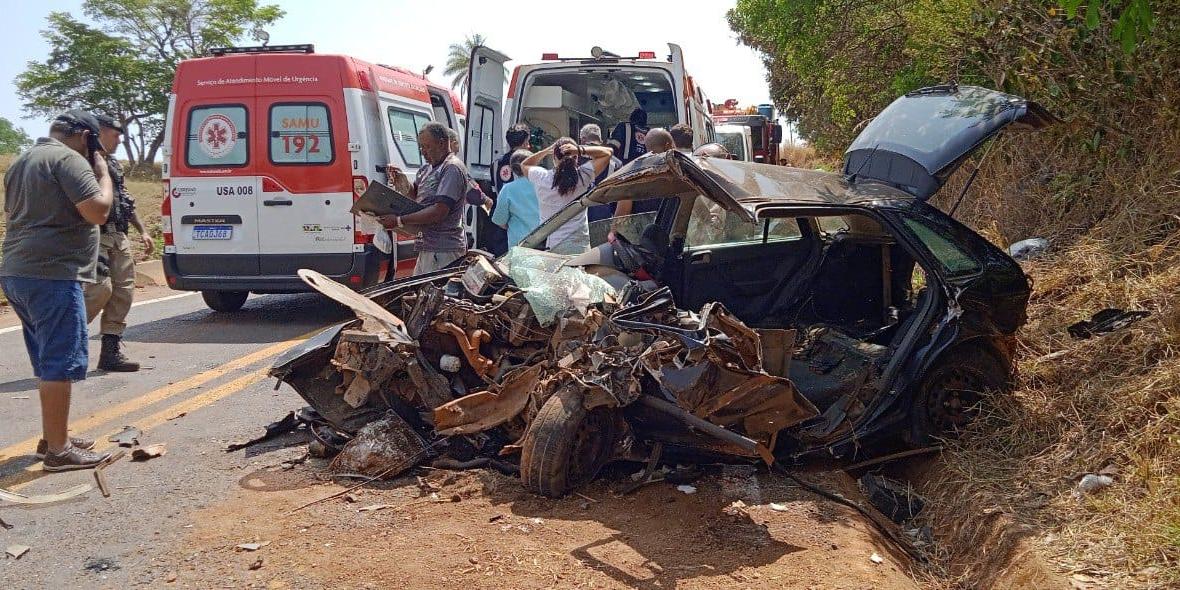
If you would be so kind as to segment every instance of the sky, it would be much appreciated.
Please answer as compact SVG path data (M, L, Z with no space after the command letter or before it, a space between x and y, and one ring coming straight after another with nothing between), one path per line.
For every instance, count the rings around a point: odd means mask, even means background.
M271 44L313 43L318 53L339 53L419 71L432 64L435 69L431 77L440 82L449 82L442 75L449 44L461 41L468 33L483 33L487 45L523 63L538 62L543 52L555 52L563 56L588 56L594 44L624 56L648 49L666 57L668 41L682 45L687 69L715 104L734 97L744 106L769 102L765 70L756 52L738 44L724 17L732 2L643 2L615 0L522 3L474 1L278 0L287 15L268 28ZM46 132L49 123L39 118L26 118L12 81L30 60L45 60L49 49L39 32L46 27L46 16L53 11L67 11L84 21L80 0L0 0L5 14L4 59L0 61L0 114L36 137ZM241 44L257 44L248 38Z

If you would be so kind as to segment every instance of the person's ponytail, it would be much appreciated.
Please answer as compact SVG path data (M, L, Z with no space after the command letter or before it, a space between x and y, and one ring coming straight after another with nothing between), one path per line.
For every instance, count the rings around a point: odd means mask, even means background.
M562 138L555 142L554 154L555 164L552 188L556 189L560 195L565 196L576 188L580 178L578 157L579 151L575 142L569 138Z

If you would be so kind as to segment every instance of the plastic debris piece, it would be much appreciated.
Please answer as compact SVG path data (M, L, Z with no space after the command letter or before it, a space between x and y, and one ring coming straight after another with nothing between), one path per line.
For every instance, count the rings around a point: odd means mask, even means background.
M788 508L785 504L777 503L770 503L769 506L771 510L778 512L787 512Z
M1072 495L1076 498L1079 499L1086 495L1100 491L1112 485L1114 481L1113 477L1108 475L1092 474L1086 474L1078 483Z
M884 562L884 559L877 553L875 552L871 554L869 560L876 564L880 564Z
M1097 335L1104 334L1122 329L1139 320L1150 315L1148 311L1138 310L1126 311L1115 308L1106 308L1094 314L1090 320L1084 320L1070 325L1067 329L1068 333L1075 339L1087 339Z
M683 484L684 485L679 485L675 488L679 491L689 495L697 493L697 488L691 485Z
M1016 260L1030 260L1038 257L1042 255L1049 249L1050 245L1049 241L1043 238L1036 237L1019 241L1010 245L1008 251L1009 255Z
M14 545L7 546L6 551L6 556L15 559L19 559L29 551L31 550L31 547L23 545Z
M396 506L392 504L373 504L362 507L357 510L359 514L359 512L373 512L377 511L391 508L395 508Z
M919 514L924 507L926 501L913 490L910 485L893 479L871 474L866 474L858 480L858 485L868 498L869 502L883 514L896 523L901 524L910 520Z
M749 515L747 504L741 500L735 500L728 506L721 510L726 514L735 517L744 517Z
M256 551L270 544L270 541L263 541L261 542L255 542L238 544L236 547L238 549L251 552Z
M55 494L28 496L0 488L0 500L20 504L45 504L65 500L85 493L95 488L89 484L80 484Z

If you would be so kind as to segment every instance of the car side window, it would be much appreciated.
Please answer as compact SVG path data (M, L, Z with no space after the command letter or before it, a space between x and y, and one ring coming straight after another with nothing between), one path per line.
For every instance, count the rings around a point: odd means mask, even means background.
M913 218L905 218L904 223L929 250L944 269L948 276L957 276L978 272L982 267L980 263L952 241L939 233L934 229Z
M685 238L685 247L721 246L782 241L800 238L802 234L796 220L792 218L770 218L753 222L748 222L738 215L725 210L719 205L703 197L696 197L689 220Z
M398 149L407 167L416 168L422 166L422 158L417 138L419 130L430 121L429 117L423 114L404 110L389 106L388 111L389 124L394 142Z

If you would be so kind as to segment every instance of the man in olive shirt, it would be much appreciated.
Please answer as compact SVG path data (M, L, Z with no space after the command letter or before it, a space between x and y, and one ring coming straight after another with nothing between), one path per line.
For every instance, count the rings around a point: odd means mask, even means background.
M67 429L72 382L85 379L88 364L87 327L82 284L95 282L98 245L98 225L105 223L113 201L113 188L98 141L99 123L91 113L73 109L57 117L51 126L49 138L42 138L12 162L4 178L6 193L4 209L7 226L0 263L0 285L23 326L24 339L35 375L39 380L43 436L36 453L43 456L45 471L93 468L109 455L90 451L95 442L69 438Z
M132 226L136 229L145 251L150 254L154 245L137 217L134 198L127 191L121 166L114 156L123 130L119 122L109 115L95 115L100 124L100 140L115 193L115 199L106 223L100 226L99 260L105 260L108 270L107 277L100 277L97 282L86 286L84 291L88 323L101 313L102 346L97 367L103 371L132 372L140 370L139 363L131 361L122 352L122 336L135 291L135 265L128 234Z
M465 254L467 247L461 224L461 220L469 179L465 166L450 150L448 129L439 123L432 122L423 126L418 135L420 149L431 169L416 178L409 195L426 207L422 210L402 216L384 215L378 219L386 229L405 231L407 225L421 230L416 241L418 256L414 271L415 275L440 270ZM408 182L403 171L391 166L391 185L404 185Z

